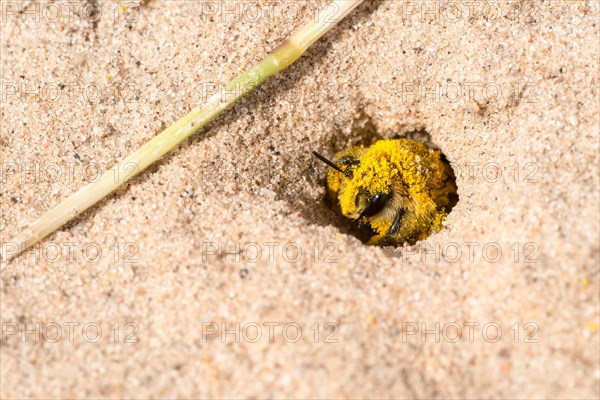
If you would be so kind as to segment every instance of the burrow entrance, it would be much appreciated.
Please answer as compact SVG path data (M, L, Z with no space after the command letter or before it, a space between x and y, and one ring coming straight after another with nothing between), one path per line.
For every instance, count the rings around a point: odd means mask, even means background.
M312 211L322 214L321 223L327 222L336 227L343 233L355 236L365 244L374 236L375 232L370 228L368 224L360 223L351 220L342 215L337 199L326 193L322 200L322 206ZM440 147L431 140L431 136L427 130L423 128L408 131L386 138L379 136L373 126L366 125L362 134L356 144L362 145L368 147L380 140L385 139L396 139L405 138L426 144L428 146L441 152L441 161L446 165L449 172L448 179L456 190L456 177L451 165ZM455 189L447 195L448 203L443 208L447 216L451 211L458 202L459 198ZM319 166L320 162L316 160L315 165L321 177L317 182L327 189L327 176L320 171L324 170ZM419 240L407 240L406 243L413 244ZM327 157L333 158L334 154L326 154Z

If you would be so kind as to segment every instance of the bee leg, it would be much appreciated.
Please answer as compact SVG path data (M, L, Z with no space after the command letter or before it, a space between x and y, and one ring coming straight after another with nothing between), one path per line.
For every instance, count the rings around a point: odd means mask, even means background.
M404 209L400 208L397 212L391 225L387 232L384 234L374 236L370 239L368 243L369 245L390 246L394 246L400 244L399 241L400 238L397 234L400 229L402 223L402 219L405 213Z
M395 216L391 226L386 234L386 236L391 236L395 235L398 231L401 225L402 221L402 219L405 213L404 209L400 208L397 212Z

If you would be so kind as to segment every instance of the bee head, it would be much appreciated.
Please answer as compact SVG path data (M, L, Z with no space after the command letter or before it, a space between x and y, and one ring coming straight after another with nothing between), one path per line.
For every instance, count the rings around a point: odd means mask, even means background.
M392 190L385 190L371 191L369 185L366 185L360 176L361 165L360 160L353 155L346 155L339 157L335 163L318 153L313 151L313 155L337 172L339 172L335 178L340 178L334 183L330 182L330 186L336 186L337 197L342 207L342 213L347 217L353 220L360 220L364 217L369 218L378 214L386 207L393 195Z

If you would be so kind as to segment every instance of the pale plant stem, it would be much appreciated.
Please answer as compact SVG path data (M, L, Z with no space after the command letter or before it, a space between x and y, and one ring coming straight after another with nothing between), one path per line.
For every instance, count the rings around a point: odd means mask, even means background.
M330 30L364 0L334 0L319 12L316 19L305 25L292 34L284 43L270 53L259 63L244 72L225 86L224 90L211 96L202 108L191 111L108 170L97 181L87 185L48 211L10 241L2 244L2 258L6 261L45 237L101 200L170 151L191 135L196 132L268 78L292 64L316 41ZM224 93L235 94L228 99L222 97Z

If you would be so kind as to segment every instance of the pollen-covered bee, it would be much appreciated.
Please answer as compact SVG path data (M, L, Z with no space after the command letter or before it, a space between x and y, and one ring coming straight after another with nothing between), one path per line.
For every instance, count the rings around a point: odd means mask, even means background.
M333 199L342 215L362 225L367 225L373 232L368 244L377 245L399 245L405 242L414 243L441 229L443 221L456 198L456 189L453 171L443 159L441 152L422 143L407 139L394 139L390 140L380 140L369 147L357 146L351 147L337 153L331 161L315 152L312 153L330 167L327 179L327 189L329 196Z

